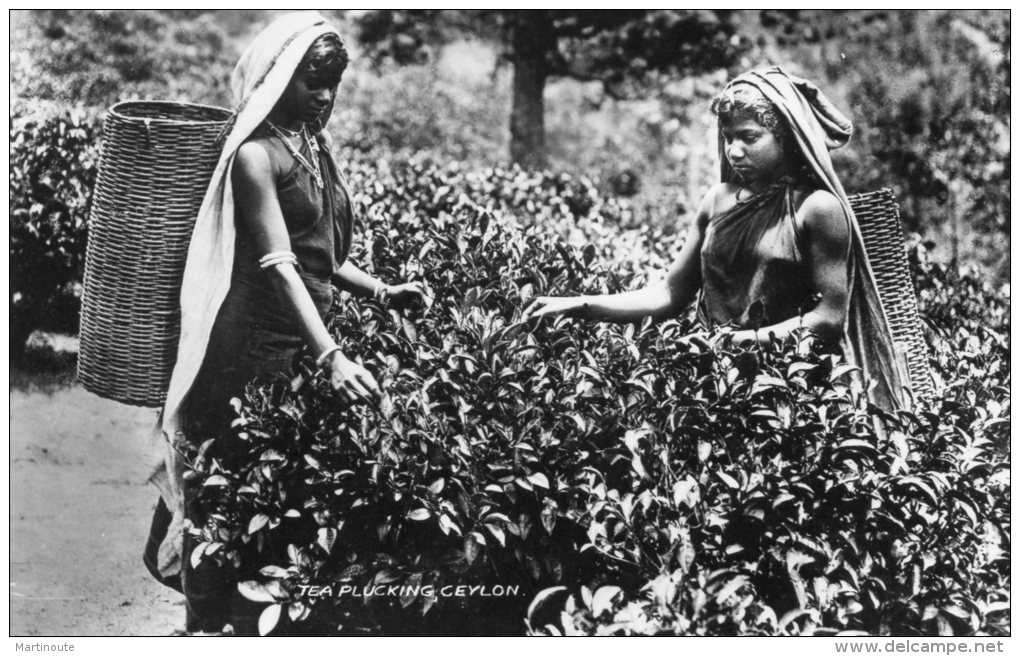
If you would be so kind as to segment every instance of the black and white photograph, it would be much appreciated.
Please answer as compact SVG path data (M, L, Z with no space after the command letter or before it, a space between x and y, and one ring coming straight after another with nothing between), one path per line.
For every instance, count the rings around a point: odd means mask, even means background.
M10 138L9 646L15 651L93 651L86 637L430 637L673 636L696 641L655 643L659 649L782 646L796 653L1003 653L1011 642L1011 15L1009 10L557 9L10 9Z

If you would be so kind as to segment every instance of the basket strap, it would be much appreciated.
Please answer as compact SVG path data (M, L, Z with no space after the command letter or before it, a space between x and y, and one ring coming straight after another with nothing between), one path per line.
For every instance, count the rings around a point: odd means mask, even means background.
M222 149L223 146L228 136L232 130L236 122L238 114L237 112L233 112L220 131L214 140L214 144L217 149Z

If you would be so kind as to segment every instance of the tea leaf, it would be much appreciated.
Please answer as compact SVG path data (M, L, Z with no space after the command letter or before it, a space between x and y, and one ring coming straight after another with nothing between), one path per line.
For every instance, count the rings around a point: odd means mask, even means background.
M282 604L273 604L265 609L260 615L258 622L258 629L261 636L267 635L275 628L279 621L282 610Z

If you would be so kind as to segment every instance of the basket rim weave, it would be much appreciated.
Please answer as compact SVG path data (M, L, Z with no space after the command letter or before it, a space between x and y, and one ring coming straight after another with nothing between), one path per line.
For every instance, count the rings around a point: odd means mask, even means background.
M220 106L182 101L142 100L126 100L114 104L109 110L109 115L128 121L142 121L172 125L207 125L211 123L226 122L235 113L231 110ZM158 116L136 116L124 111L134 106L154 106L159 107L200 109L208 112L210 116L203 119L186 119Z

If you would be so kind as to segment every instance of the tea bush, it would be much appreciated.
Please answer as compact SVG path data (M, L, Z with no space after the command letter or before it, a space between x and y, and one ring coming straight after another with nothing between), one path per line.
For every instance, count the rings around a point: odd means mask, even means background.
M763 416L772 424L763 434L748 435L726 453L727 462L703 468L687 465L687 483L671 491L666 483L618 488L604 506L592 506L592 522L626 523L632 535L648 529L648 512L668 508L681 518L670 547L633 582L616 574L573 593L554 587L537 597L529 630L538 633L599 634L858 634L928 635L1007 634L1009 598L1009 398L1008 291L995 293L973 272L960 277L924 260L923 248L912 251L923 313L932 330L934 372L945 382L940 398L916 411L884 418L881 434L857 403L828 411L826 386L804 385L791 410L783 403L732 412L739 422ZM777 387L792 374L818 366L786 351L765 356ZM677 447L653 441L651 453L670 462Z
M519 310L534 294L619 290L641 284L647 271L665 267L683 235L646 228L628 204L599 195L589 181L562 174L504 169L467 170L418 157L395 163L370 151L358 153L349 171L365 218L355 259L384 278L423 280L433 296L426 309L397 313L376 303L338 297L331 328L346 350L374 370L388 394L381 408L341 407L310 366L301 381L268 381L239 400L236 430L250 445L246 465L232 471L205 445L194 453L191 479L202 488L199 558L213 558L240 568L247 595L266 604L262 628L276 633L795 634L835 633L956 634L1009 633L1009 289L990 289L977 272L954 273L913 252L913 268L940 396L912 411L889 418L868 407L839 359L786 344L764 350L681 343L690 320L611 327L560 320L519 324ZM31 120L12 114L10 190L12 355L35 327L75 329L88 193L94 179L96 125L76 115ZM161 38L143 44L118 16L96 15L130 62L107 61L66 89L14 71L29 100L80 88L103 95L123 82L161 87L152 42L181 42L185 61L212 48L219 63L246 22L196 38L155 16L135 16ZM214 95L227 93L217 68L189 66L169 95L196 84ZM44 38L57 47L55 60L80 68L65 46L81 38L60 26L68 16L53 16ZM442 595L447 585L510 586L517 594L490 597ZM408 585L399 595L338 595L339 586ZM985 227L1002 228L1007 220L1000 202L982 204ZM373 114L361 131L367 144L390 129ZM973 174L999 182L1002 168L975 166ZM649 120L654 133L675 121L669 112ZM174 23L205 23L203 16L178 16ZM950 112L950 120L969 122L974 112ZM895 114L903 103L870 103ZM365 88L362 105L373 108L373 88ZM471 133L453 140L467 153ZM453 96L441 96L437 106L454 107ZM390 116L420 127L409 113Z
M806 352L793 342L765 350L683 342L690 320L615 326L556 320L521 324L520 309L538 293L614 292L638 285L673 257L684 235L638 227L627 203L599 195L589 181L563 174L494 168L472 171L418 157L396 163L362 152L348 168L363 222L353 258L385 280L422 280L431 292L427 307L404 312L338 295L330 327L346 351L374 371L387 393L381 408L341 407L310 365L301 381L267 381L239 401L236 431L250 446L245 465L232 471L206 445L193 456L192 480L202 489L199 557L239 566L247 595L266 604L263 628L278 633L492 634L497 633L643 634L1008 633L1010 350L1009 289L992 290L976 271L958 273L927 261L923 246L913 247L911 262L940 395L929 403L891 418L869 408L846 367L831 355ZM88 195L95 173L95 127L80 115L11 122L12 329L75 324ZM471 597L443 595L463 584Z
M85 251L88 198L95 180L98 158L97 127L90 117L80 112L69 112L38 120L12 115L10 121L10 256L11 270L10 293L11 332L10 341L12 357L18 358L32 330L40 327L67 332L77 332L81 284Z
M355 260L384 279L421 280L431 295L426 307L401 313L374 302L337 297L330 328L344 349L374 372L386 393L381 407L342 407L309 362L302 378L250 386L233 429L248 447L243 466L230 468L205 444L192 454L191 481L199 487L196 559L211 558L240 570L245 595L266 604L260 624L265 633L505 634L947 634L1008 633L1009 541L1008 431L1009 427L1008 304L971 277L956 278L916 257L922 308L937 344L933 363L943 383L939 399L891 417L868 405L849 368L833 355L808 351L794 341L771 348L737 349L722 340L697 345L678 339L692 329L689 319L621 326L554 320L520 323L520 310L535 294L613 292L638 284L679 239L619 229L624 207L599 198L582 180L493 169L474 174L414 159L401 167L362 161L350 172L365 223ZM629 250L631 259L609 265L609 247ZM461 586L484 586L465 598L443 593ZM589 244L565 246L565 236Z

